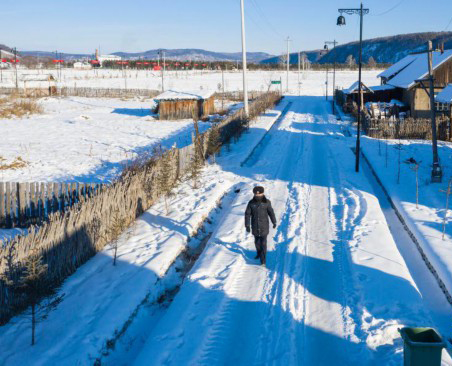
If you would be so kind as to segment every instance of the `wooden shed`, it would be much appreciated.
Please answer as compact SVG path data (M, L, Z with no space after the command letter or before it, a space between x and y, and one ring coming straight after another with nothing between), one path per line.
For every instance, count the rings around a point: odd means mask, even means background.
M426 92L419 81L428 78L428 53L410 54L377 76L381 78L382 85L386 85L394 87L396 92L400 93L402 102L409 106L411 114L414 118L428 118L431 112L430 99ZM447 50L443 53L438 51L433 52L433 74L435 81L435 94L441 92L448 84L452 82L452 50ZM429 82L424 82L425 87L429 87Z
M209 115L215 113L214 92L212 91L180 91L170 90L161 94L155 98L157 105L157 112L160 120L177 120L191 118L198 120L208 116Z

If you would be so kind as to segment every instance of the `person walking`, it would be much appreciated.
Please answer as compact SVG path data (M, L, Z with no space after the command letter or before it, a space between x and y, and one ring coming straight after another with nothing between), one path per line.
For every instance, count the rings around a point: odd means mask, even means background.
M269 233L269 217L275 230L276 226L276 220L274 211L271 205L271 201L264 196L264 188L261 186L255 186L253 189L254 198L248 203L245 213L245 228L248 233L252 232L255 239L255 243L257 254L255 258L260 260L262 266L266 266L267 242L267 236Z

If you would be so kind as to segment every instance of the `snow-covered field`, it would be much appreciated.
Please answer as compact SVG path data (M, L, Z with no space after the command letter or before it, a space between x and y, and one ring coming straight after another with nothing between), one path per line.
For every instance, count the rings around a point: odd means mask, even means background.
M0 120L0 156L5 159L4 164L10 163L19 157L26 162L26 166L16 169L0 170L0 181L25 182L29 181L46 182L70 181L87 182L108 182L118 175L127 164L138 156L151 153L154 146L158 143L167 148L176 143L179 148L191 143L191 135L194 129L192 120L170 121L160 121L151 116L151 108L155 105L152 99L123 100L119 99L69 97L68 98L41 98L38 102L43 107L44 113L24 118L4 119ZM203 131L209 127L210 123L200 123L200 130Z
M18 72L19 88L24 86L21 75L38 74L53 74L57 80L56 85L71 87L120 88L161 90L162 84L160 72L138 70L127 70L125 79L121 70L100 69L96 70L84 70L64 69L61 80L57 78L56 70L26 70L20 69ZM218 71L193 71L171 71L167 72L164 85L166 89L193 90L208 89L218 91L222 91L222 73ZM248 86L250 90L261 91L267 90L272 80L282 80L284 91L286 87L286 71L248 71ZM300 76L300 91L302 95L325 95L326 71L307 71ZM234 72L224 72L224 84L225 91L241 91L243 86L241 70ZM336 75L337 86L341 88L347 88L357 80L357 71L338 71ZM367 85L379 85L380 83L376 76L381 70L363 71L363 82ZM3 71L3 81L0 87L15 87L15 77L14 70ZM291 70L289 80L289 88L291 92L298 93L298 72ZM27 82L27 87L48 87L48 82L37 83ZM329 79L329 93L331 97L333 88L332 84L333 78L330 70ZM272 88L279 88L279 85L273 85Z
M180 147L190 142L193 124L190 120L165 122L156 120L150 115L154 102L148 99L125 100L117 99L69 97L67 98L43 98L38 101L44 110L44 114L31 116L27 118L0 120L0 157L4 158L3 164L9 164L20 156L27 164L23 168L0 170L0 181L52 181L107 182L119 174L125 165L138 155L150 152L155 144L159 143L168 148L175 143ZM57 84L71 86L75 83L79 86L114 88L123 88L125 83L119 70L106 70L86 71L69 69L63 71L63 80ZM221 73L190 71L186 73L169 72L167 88L183 90L209 89L217 90L217 85L222 79ZM325 95L325 72L309 71L301 76L301 95ZM160 77L158 73L142 71L128 71L128 88L140 88L159 89ZM285 88L285 72L259 72L249 72L249 86L251 90L267 90L269 81L282 79ZM225 77L225 86L228 91L242 90L242 75L238 72L226 72ZM337 86L346 88L356 80L356 72L341 71L337 73ZM378 84L376 77L378 71L365 71L362 78L367 85ZM298 94L298 73L290 72L290 88L292 93ZM14 74L10 71L4 71L4 81L1 86L14 84ZM19 80L23 74L56 72L54 70L27 70L19 69ZM330 75L330 96L332 92L332 75ZM201 129L207 129L209 124L201 124ZM231 102L227 102L224 107L229 107ZM222 103L216 102L219 109Z
M166 216L161 202L141 216L120 242L119 264L115 269L112 265L111 250L107 249L86 263L62 287L67 297L51 315L38 326L38 341L36 347L29 347L29 320L18 317L10 324L0 328L2 362L7 365L28 364L90 365L99 357L104 365L223 365L227 364L246 365L401 365L403 344L397 329L406 326L435 326L447 340L452 334L452 309L395 216L371 174L364 169L361 174L354 173L353 139L344 135L345 123L337 121L323 97L286 97L281 106L262 116L229 152L224 151L218 160L204 169L202 187L194 191L186 181L171 200L172 211ZM253 240L244 230L243 213L252 188L256 183L264 185L277 214L278 228L270 233L267 268L260 267L255 257ZM187 237L207 218L207 246L177 291L177 266L166 273L183 249L188 246ZM256 150L252 150L287 105L288 111L265 136ZM166 302L160 297L165 290L174 288L174 299ZM449 354L443 351L443 365L452 365ZM218 199L227 193L221 208L216 208ZM128 327L122 335L118 334L127 322Z

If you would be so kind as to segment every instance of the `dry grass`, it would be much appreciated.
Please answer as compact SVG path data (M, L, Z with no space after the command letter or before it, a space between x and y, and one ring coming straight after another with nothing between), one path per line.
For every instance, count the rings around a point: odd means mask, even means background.
M11 169L13 170L22 168L27 166L28 164L27 162L23 160L20 156L14 159L14 161L10 163L6 163L6 159L1 156L0 157L0 171L3 170L7 170Z
M0 99L0 118L9 119L15 117L21 118L22 117L34 114L39 114L43 113L42 107L37 103L35 99L23 98L19 98L14 95L8 96L10 97Z

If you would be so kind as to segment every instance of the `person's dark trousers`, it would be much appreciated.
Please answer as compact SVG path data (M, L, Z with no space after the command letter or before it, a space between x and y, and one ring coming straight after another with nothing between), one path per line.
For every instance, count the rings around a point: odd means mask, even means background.
M255 242L256 250L261 262L261 264L266 264L267 244L267 237L261 237L255 236Z

